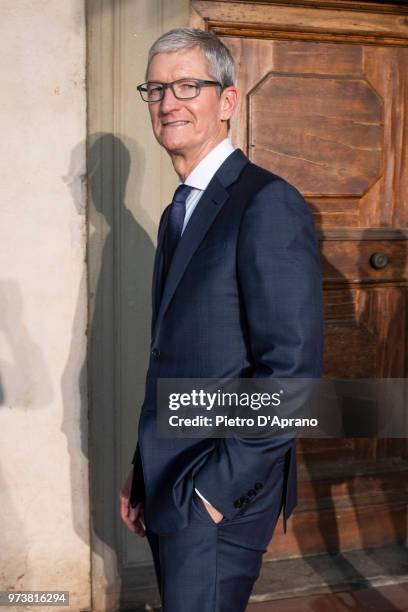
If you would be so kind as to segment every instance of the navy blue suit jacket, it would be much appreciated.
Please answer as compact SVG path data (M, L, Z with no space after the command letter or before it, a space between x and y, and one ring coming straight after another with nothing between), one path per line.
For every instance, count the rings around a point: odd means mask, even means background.
M191 499L195 486L227 520L256 506L260 497L267 503L276 464L285 461L285 481L283 501L284 523L296 504L296 460L294 440L273 438L175 439L158 439L156 432L156 381L160 378L209 378L292 377L315 378L321 376L323 341L322 289L318 248L312 216L301 194L285 180L253 164L238 148L227 158L211 180L192 215L176 249L167 277L163 280L163 243L169 207L164 212L160 222L153 280L153 307L151 355L139 425L139 440L133 457L134 475L131 496L132 506L144 498L150 529L160 534L177 531L188 525ZM256 484L259 495L247 497Z

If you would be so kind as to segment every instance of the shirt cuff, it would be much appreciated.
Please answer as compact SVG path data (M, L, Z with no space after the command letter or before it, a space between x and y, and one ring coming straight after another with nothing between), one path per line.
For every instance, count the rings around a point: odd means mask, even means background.
M199 491L196 487L195 489L194 489L198 496L205 502L210 505L212 505Z

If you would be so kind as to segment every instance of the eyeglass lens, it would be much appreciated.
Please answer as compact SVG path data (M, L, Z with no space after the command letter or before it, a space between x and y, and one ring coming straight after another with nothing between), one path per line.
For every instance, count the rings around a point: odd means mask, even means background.
M193 98L198 95L200 88L199 84L193 81L186 80L186 81L175 82L171 86L174 94L177 98L184 99ZM162 84L155 83L147 84L147 91L143 93L148 101L158 101L162 99L164 94L164 88Z

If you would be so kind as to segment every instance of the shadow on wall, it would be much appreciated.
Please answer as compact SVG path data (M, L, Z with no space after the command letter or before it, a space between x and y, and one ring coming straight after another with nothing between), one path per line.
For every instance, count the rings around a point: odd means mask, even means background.
M23 301L23 295L18 283L12 279L4 279L0 282L1 316L1 329L10 357L0 359L0 406L7 405L9 409L18 409L23 410L42 407L47 405L53 400L52 384L47 365L40 346L31 339L28 328L25 323L25 317Z
M81 432L81 452L89 458L91 491L90 496L93 537L93 566L98 566L97 573L105 576L106 585L93 584L93 590L108 591L108 609L114 609L115 602L119 599L122 567L126 562L125 528L121 523L119 513L119 492L130 466L136 441L138 416L144 394L144 381L150 338L151 300L151 280L155 247L144 227L155 233L155 225L139 205L144 162L144 155L136 142L109 134L96 134L89 137L88 152L88 183L90 203L88 241L88 280L83 278L79 289L78 306L74 321L74 328L83 316L83 303L89 290L88 365L83 362L76 390L71 389L77 367L77 347L72 344L62 381L64 408L63 430L67 438L72 476L71 491L75 532L88 543L88 518L84 506L77 503L74 478L80 469L83 458L77 449L78 425ZM76 210L81 214L83 175L78 165L83 157L83 143L72 152L69 183ZM79 393L81 404L80 424L73 420L71 405L73 393ZM132 213L125 205L125 194L132 159ZM136 546L147 547L140 539ZM143 549L139 556L147 556Z
M19 431L21 447L26 443L28 422L23 413L49 406L53 399L52 380L40 345L35 343L30 335L29 326L26 322L23 298L23 294L17 281L11 278L0 281L1 329L5 351L0 361L0 426L6 441L8 428L13 428L13 437ZM21 472L21 463L13 472L13 479L19 478L20 487L18 491L22 503L14 504L13 493L16 483L7 479L10 475L7 469L4 477L0 467L0 501L2 525L0 532L0 550L7 551L7 555L0 564L0 583L3 589L18 590L21 585L27 587L28 574L27 559L30 548L25 529L24 517L20 510L22 506L29 507L32 490L31 483L27 481L27 475ZM13 412L16 418L9 419L9 412Z

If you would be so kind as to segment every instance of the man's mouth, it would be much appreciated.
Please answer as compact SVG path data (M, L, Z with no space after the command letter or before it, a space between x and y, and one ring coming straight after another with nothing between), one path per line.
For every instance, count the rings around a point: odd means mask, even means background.
M190 122L182 120L177 120L175 121L163 122L162 125L164 127L175 127L187 125Z

